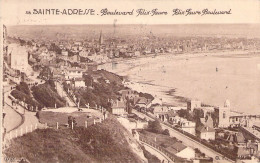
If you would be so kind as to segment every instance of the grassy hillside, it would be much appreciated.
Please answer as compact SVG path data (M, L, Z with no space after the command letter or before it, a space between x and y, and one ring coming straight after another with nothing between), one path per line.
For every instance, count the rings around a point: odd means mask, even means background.
M58 107L62 107L66 105L66 103L65 99L59 96L59 95L56 91L53 84L50 84L50 82L45 82L47 83L37 85L32 88L34 98L39 102L45 106L48 107L55 107L55 102L57 106Z
M107 102L111 99L116 100L119 95L118 91L123 89L125 88L123 84L122 85L123 78L115 74L108 72L104 70L97 70L99 71L89 72L88 71L88 75L84 75L84 79L87 86L93 88L74 88L74 86L67 84L64 81L64 87L67 91L69 87L70 90L74 90L74 93L79 100L80 98L80 106L85 107L85 105L89 103L92 108L96 105L104 107L108 109L111 107L109 102ZM96 80L93 79L96 78Z
M73 130L69 129L61 129L57 130L53 129L37 130L33 132L18 138L14 139L9 148L4 152L8 157L12 157L19 158L23 157L27 159L31 162L39 163L42 162L46 162L50 163L59 161L60 162L116 162L133 162L137 163L142 162L142 158L138 156L141 150L137 152L132 149L130 145L134 143L137 144L130 133L114 118L110 117L102 123L90 126L87 129L82 127L77 127Z

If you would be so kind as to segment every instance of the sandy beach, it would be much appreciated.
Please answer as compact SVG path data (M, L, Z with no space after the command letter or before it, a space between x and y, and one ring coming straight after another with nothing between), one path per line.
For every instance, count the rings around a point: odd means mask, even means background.
M170 54L162 55L152 57L145 57L134 59L121 61L114 65L110 63L104 64L99 67L126 77L131 81L127 82L127 86L135 90L152 94L156 98L155 102L159 101L161 97L164 104L177 105L186 105L185 98L194 99L199 99L204 103L216 106L222 106L225 100L230 99L232 110L249 113L260 113L260 71L259 67L260 61L259 53L251 53L244 51L235 51L233 52L228 52L206 53L174 55Z

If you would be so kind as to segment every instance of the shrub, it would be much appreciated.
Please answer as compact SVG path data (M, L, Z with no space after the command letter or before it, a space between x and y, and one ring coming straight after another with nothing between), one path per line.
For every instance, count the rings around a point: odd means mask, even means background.
M140 92L139 95L141 97L146 97L144 98L154 100L154 98L151 94L145 93Z
M65 106L66 102L65 99L64 99L57 94L57 92L53 91L52 87L48 84L44 83L46 84L41 84L37 86L33 87L32 91L33 91L34 98L39 102L43 104L44 106L49 107L54 107L56 103L57 108L58 107L62 107Z
M160 124L159 120L154 120L156 121L149 121L148 124L148 130L155 133L161 133L162 132L162 128Z
M37 105L38 109L44 108L43 107L43 105L39 103L35 100L31 98L31 97L26 94L22 92L17 90L13 90L11 93L12 96L16 99L20 101L26 101L24 102L31 106L36 107Z
M167 129L165 129L162 133L162 134L170 136L169 130Z

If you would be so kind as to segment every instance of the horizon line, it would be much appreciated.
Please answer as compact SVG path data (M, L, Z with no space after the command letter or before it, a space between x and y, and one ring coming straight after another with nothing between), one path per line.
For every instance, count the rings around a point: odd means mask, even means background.
M256 22L258 23L190 23L174 24L151 24L153 23L147 24L143 24L139 23L135 24L115 24L118 25L142 25L144 26L149 25L147 26L152 25L158 26L161 25L260 25L260 22ZM64 25L115 25L111 23L107 24L106 23L104 24L74 24L76 23L68 24L8 24L10 25L2 23L4 24L1 25L10 26L47 26Z

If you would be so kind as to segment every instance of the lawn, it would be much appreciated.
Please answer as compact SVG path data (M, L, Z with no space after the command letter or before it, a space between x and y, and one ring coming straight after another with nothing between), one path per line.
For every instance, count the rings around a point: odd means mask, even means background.
M88 126L94 124L94 118L97 123L100 116L101 117L101 112L99 117L95 115L94 117L91 113L83 112L78 112L78 111L70 113L59 112L45 111L40 111L37 113L39 118L40 123L47 123L48 126L52 126L52 127L56 126L56 122L60 123L59 124L59 125L63 125L68 124L68 116L72 116L75 117L77 124L77 126L85 126L85 121L87 121Z

